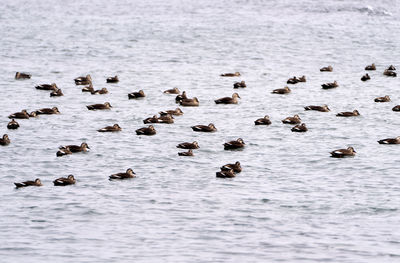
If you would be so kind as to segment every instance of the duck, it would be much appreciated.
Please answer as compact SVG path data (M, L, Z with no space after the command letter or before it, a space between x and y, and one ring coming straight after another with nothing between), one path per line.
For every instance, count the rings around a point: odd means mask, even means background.
M392 110L393 111L400 111L400 105L397 105L393 107Z
M42 186L41 180L38 178L33 181L26 181L19 183L15 183L13 184L17 187L15 188L21 188L31 186Z
M247 86L245 82L246 81L239 81L241 82L236 82L233 84L233 88L235 89L242 88L246 88Z
M107 88L103 88L99 90L94 90L90 91L92 95L99 94L107 94L108 92Z
M159 112L160 116L166 115L170 115L177 116L183 115L183 111L179 108L174 109L176 110L168 110Z
M163 115L159 117L158 118L158 123L170 124L174 123L174 117L173 119L172 115L166 114L168 115Z
M34 112L29 113L29 117L31 118L34 117L38 117L38 113L37 115L36 111L32 111Z
M34 87L39 90L53 91L58 89L57 85L54 83L50 84L41 84Z
M199 125L193 126L191 127L193 131L200 132L216 132L217 130L217 128L213 125L215 124L211 123L207 125Z
M288 124L299 124L301 123L301 119L297 114L292 117L287 117L281 121L283 122L281 123Z
M241 76L240 72L236 72L234 73L225 73L219 75L222 77L236 77Z
M394 77L398 76L397 75L397 73L393 71L386 69L383 74L387 76Z
M283 87L285 88L275 89L270 93L277 94L287 94L291 92L290 88L287 86Z
M385 97L378 97L373 100L376 102L390 102L391 100L389 96L387 95L383 96Z
M50 97L57 97L62 96L64 95L61 89L56 89L58 90L55 90L50 93Z
M303 108L306 110L307 112L307 110L311 110L323 112L329 112L330 110L327 105L319 106L309 105L311 106L307 106Z
M143 121L144 124L153 123L158 123L158 117L156 115L152 115L154 116L147 118L144 120Z
M193 151L194 150L190 149L186 152L178 152L178 155L181 156L194 156Z
M188 99L186 93L186 91L183 91L182 94L178 95L177 95L175 99L176 103L180 103L182 100L187 99Z
M365 68L365 70L376 70L376 67L374 63L370 64L372 65L367 65Z
M73 145L61 146L58 148L62 151L68 151L68 149L71 153L86 152L88 148L89 150L90 148L87 143L83 142L80 146L77 145Z
M329 66L320 68L320 72L332 72L333 70L333 68L330 64Z
M180 93L179 89L175 87L176 88L170 89L163 91L163 93L168 94L180 94Z
M142 90L137 91L139 92L133 92L128 94L128 98L131 99L141 98L145 97L144 91Z
M125 179L132 178L136 177L136 175L134 171L130 168L128 168L125 173L121 173L113 174L109 176L109 180L113 180L118 179L120 180Z
M351 112L341 112L337 114L336 115L336 116L341 117L347 117L358 116L361 114L357 111L359 110L354 110Z
M383 139L378 141L379 144L400 144L400 136L399 136L395 138L391 138Z
M9 145L11 141L10 140L7 134L4 134L2 138L0 138L0 145L4 146Z
M68 177L67 178L63 177L61 177L53 181L54 186L64 186L71 185L76 183L76 181L73 175L68 175Z
M307 128L305 123L301 123L303 124L299 124L295 126L292 128L291 129L292 132L307 132L308 130L308 128Z
M268 115L266 115L262 118L260 118L254 121L255 125L270 125L271 123L270 119Z
M7 128L10 129L18 129L20 126L18 122L17 122L13 119L7 124Z
M298 78L295 76L291 78L290 77L287 81L287 84L296 84L300 82L306 82L306 77L303 75L302 77Z
M149 136L154 135L156 134L156 130L155 130L154 126L150 125L151 126L141 128L136 130L136 134L139 135L147 135Z
M361 81L365 81L370 80L370 77L368 73L367 73L361 77Z
M118 83L119 81L119 79L117 75L113 77L108 77L106 80L107 83Z
M20 72L16 72L15 77L15 79L29 79L31 78L31 74Z
M75 78L74 80L76 85L87 85L92 83L92 80L90 75L88 73L88 75Z
M69 147L66 147L61 150L57 151L56 156L59 157L66 155L72 154L71 149L70 151Z
M242 170L241 165L239 161L237 161L233 164L226 164L221 167L220 166L221 171L227 171L231 169L236 173L240 173Z
M36 114L39 115L47 115L56 114L60 114L60 113L57 107L52 107L54 108L43 108L39 110L36 111Z
M304 75L302 76L299 78L298 77L298 82L306 82L306 78Z
M196 149L200 148L197 142L195 141L191 143L189 142L187 142L181 143L176 146L177 148L186 149Z
M238 93L234 93L233 92L232 97L225 97L215 100L215 103L218 104L237 104L238 102L238 98L240 98L239 94Z
M337 158L352 157L354 156L356 152L353 147L349 147L346 149L340 149L330 152L331 156L332 157Z
M103 110L112 108L112 107L109 102L105 102L104 104L96 104L85 106L89 109L87 110Z
M397 69L392 65L391 65L386 69L388 70L392 70L392 71Z
M222 145L224 145L224 149L227 150L240 149L244 147L245 145L244 141L242 140L244 139L239 138L236 140L227 142Z
M93 92L94 90L92 83L89 83L89 85L84 87L83 87L81 91L84 92Z
M232 178L236 176L236 175L233 169L229 169L231 170L225 170L217 172L216 173L216 177L221 178Z
M114 126L107 126L96 131L101 132L115 132L120 131L123 129L117 124L112 125Z
M12 114L8 116L8 118L13 119L29 119L30 116L29 115L27 111L28 110L22 110L21 112L17 112Z
M199 99L198 101L197 97L195 97L191 99L184 99L179 102L181 106L187 106L191 107L190 106L194 107L199 106Z
M331 83L326 83L321 85L322 87L322 89L330 89L335 88L339 86L337 82L338 81L335 81Z

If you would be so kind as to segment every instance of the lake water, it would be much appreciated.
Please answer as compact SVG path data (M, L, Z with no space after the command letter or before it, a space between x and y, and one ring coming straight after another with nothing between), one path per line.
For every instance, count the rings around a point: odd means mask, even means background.
M399 68L400 1L226 1L127 1L41 1L3 0L0 9L0 88L1 98L0 117L1 134L8 133L12 144L0 148L0 262L338 262L400 262L400 177L399 171L400 147L393 145L378 145L377 140L399 136L399 114L390 109L400 103L399 78L384 77L382 73L391 63ZM174 95L164 95L162 90L177 87L200 100L200 107L182 108L184 115L175 118L175 124L155 124L157 136L139 137L133 131L144 126L142 120L162 110L175 109ZM23 109L30 111L56 105L62 114L19 121L21 128L7 131L8 115ZM96 89L107 87L109 95L90 95L74 84L73 78L90 73ZM222 164L241 161L243 172L233 179L219 179L214 176ZM239 105L215 105L214 99L232 95L234 81L246 80L247 88L236 90L241 97ZM280 120L298 113L310 130L305 134L292 133ZM55 157L59 145L78 144L84 141L92 148L88 153ZM200 148L193 157L178 157L176 145L186 141L198 141ZM273 89L285 87L288 77L306 75L307 82L291 86L292 92L287 95L270 94ZM49 98L49 92L36 90L34 85L54 82L63 90L65 97ZM331 150L353 146L357 152L356 158L336 159L328 157ZM108 175L125 171L130 166L138 176L131 180L109 182ZM222 143L239 137L247 143L243 151L224 151ZM53 187L52 180L74 173L77 182L75 186ZM190 125L214 123L219 132L209 134L192 132ZM15 190L13 183L41 178L43 186ZM110 111L88 111L84 106L109 101L113 107ZM124 131L111 134L97 133L98 129L118 122ZM304 111L303 106L327 104L332 109L329 113ZM371 81L360 82L365 65L376 63L377 71L370 72ZM335 113L358 109L362 116L352 118L337 118ZM148 97L140 100L128 100L127 94L142 88ZM272 126L254 126L254 120L267 114L271 117ZM15 71L30 72L31 80L14 80ZM340 84L337 89L323 90L320 85L335 80ZM375 104L373 98L390 94L392 102ZM235 78L221 78L220 73L240 71L243 76ZM119 75L119 84L105 84L105 78ZM333 65L333 72L320 72L319 67Z

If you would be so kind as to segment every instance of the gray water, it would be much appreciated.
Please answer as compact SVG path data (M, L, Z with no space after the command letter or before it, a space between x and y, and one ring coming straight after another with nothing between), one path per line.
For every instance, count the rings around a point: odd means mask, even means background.
M400 262L400 181L399 172L400 146L379 145L376 140L398 136L399 114L390 109L400 103L398 78L384 77L381 72L391 64L400 67L399 49L400 37L400 1L210 1L49 1L3 0L0 6L0 88L1 98L0 117L1 134L8 133L12 142L8 147L0 147L0 262L353 262ZM157 136L138 137L133 130L146 126L141 121L161 110L176 109L174 95L166 95L161 92L174 86L200 99L200 108L183 108L184 115L176 118L173 125L156 124ZM29 111L57 105L62 114L19 121L21 127L16 131L6 129L9 114L25 109ZM95 88L107 87L109 94L96 96L81 92L73 82L74 77L92 74ZM212 100L233 94L232 83L245 79L248 87L238 91L241 97L239 105L216 105ZM216 179L215 173L222 164L241 161L243 172L233 179ZM91 147L90 152L57 158L55 154L60 145L79 144L84 140ZM304 134L293 133L279 120L297 113L310 129ZM288 77L307 75L307 82L291 86L293 92L288 95L271 94L272 89L283 88ZM197 140L200 146L193 157L177 157L177 143ZM54 82L63 90L65 97L49 98L49 92L35 90L34 85ZM353 146L357 152L356 158L333 159L328 156L331 150ZM109 174L123 172L130 167L137 173L137 179L108 182ZM247 145L243 151L224 151L222 143L242 137ZM73 173L78 181L75 186L53 187L52 180ZM219 129L211 134L194 133L189 126L211 122ZM40 178L45 186L15 190L12 183ZM107 102L114 106L110 111L89 112L84 105ZM123 132L103 135L95 130L118 122ZM302 106L328 104L332 112L305 112ZM370 72L372 80L360 82L365 65L377 64L377 72ZM267 114L271 117L272 126L254 127L254 120ZM337 118L335 113L359 109L361 116L354 118ZM143 89L148 97L141 100L128 100L127 93ZM32 73L32 79L19 81L13 79L16 70ZM320 84L337 80L340 86L333 90L322 90ZM373 103L374 97L391 95L392 103ZM220 78L220 72L242 72L239 78ZM121 77L119 84L105 84L105 78L114 75ZM333 73L319 72L319 67L333 65Z

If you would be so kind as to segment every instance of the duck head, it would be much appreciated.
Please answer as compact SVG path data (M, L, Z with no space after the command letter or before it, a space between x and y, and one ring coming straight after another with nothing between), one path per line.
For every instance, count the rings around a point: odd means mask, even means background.
M34 180L36 181L34 181L36 185L41 186L42 186L41 180L38 178L36 179Z
M87 143L83 142L81 145L81 148L86 149L86 148L89 149L90 149L90 148Z
M126 171L126 173L133 176L134 174L135 176L135 172L130 168L129 167Z
M111 108L112 107L110 103L109 102L105 102L107 103L103 104Z
M240 97L238 93L234 93L232 96L232 98L240 98Z
M356 152L353 147L348 147L347 149L348 151L356 153Z

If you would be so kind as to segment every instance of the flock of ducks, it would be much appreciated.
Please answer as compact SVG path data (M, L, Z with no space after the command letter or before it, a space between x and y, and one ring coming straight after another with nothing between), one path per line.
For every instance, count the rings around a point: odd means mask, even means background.
M43 108L29 113L25 110L8 115L11 120L6 127L9 129L18 129L20 124L14 119L27 119L41 115L51 115L60 113L57 107L51 108ZM159 116L155 115L143 120L144 124L162 123L169 124L174 123L174 116L178 116L183 115L183 111L179 107L174 110L160 111ZM175 100L180 106L187 107L195 107L199 106L199 101L197 97L189 98L184 90L181 94L178 88L164 90L164 94L177 94ZM224 165L220 167L220 171L216 172L216 177L223 178L232 178L242 171L239 160L237 162ZM84 85L81 92L89 92L92 94L104 94L108 93L108 89L94 90L92 83L91 75L87 75L73 79L76 85ZM56 154L57 157L86 151L91 148L84 142L80 145L72 145L60 146ZM306 124L302 122L301 118L297 115L287 117L281 121L285 124L294 125L291 129L292 132L308 132ZM178 152L178 156L194 156L193 150L201 148L195 140L194 142L184 142L177 145L176 148L188 150L183 152ZM329 153L335 158L354 157L356 152L352 146L347 148L335 150ZM36 89L51 91L50 96L63 96L62 90L58 88L56 84L42 84L35 87ZM236 140L230 141L223 144L225 150L236 150L244 148L246 144L241 137ZM237 104L240 98L239 94L235 92L231 97L225 97L214 100L216 104ZM108 177L111 180L134 178L136 175L130 167L123 173L112 174ZM75 184L76 180L72 174L67 177L62 177L53 181L54 186L63 186ZM216 132L217 129L213 123L206 125L196 125L191 127L194 132ZM135 131L137 135L142 135L151 136L158 133L152 124L147 127L140 128ZM101 104L86 105L88 110L110 110L113 106L108 102ZM303 108L308 111L330 112L328 105L310 105ZM17 188L32 186L43 186L39 178L33 181L27 181L19 183L14 183ZM117 132L123 129L117 124L96 130L99 132ZM385 69L383 75L391 77L397 77L396 67L392 65ZM400 144L400 136L395 138L389 138L377 141L380 144ZM146 96L143 90L139 90L128 94L128 99L135 99L142 98ZM306 82L306 76L297 77L288 78L287 83L292 85L302 82ZM341 117L352 117L361 115L357 109L350 112L341 112L335 115ZM254 121L255 125L270 125L271 121L268 115ZM272 94L287 94L291 92L290 87L286 86L284 88L272 90ZM339 86L337 81L330 83L326 83L321 85L323 89L333 89ZM0 140L0 146L5 146L11 143L10 139L6 133ZM14 79L29 79L32 75L25 73L17 72ZM387 102L391 101L389 95L375 98L374 102ZM245 80L233 84L233 89L246 88ZM226 73L219 75L222 77L237 77L242 75L238 72L233 73ZM118 76L106 78L106 83L116 83L119 81ZM320 72L332 72L334 67L330 66L320 68ZM366 71L376 70L375 63L365 67ZM366 74L361 77L362 82L370 79L370 75ZM400 111L400 104L391 109L394 111Z

